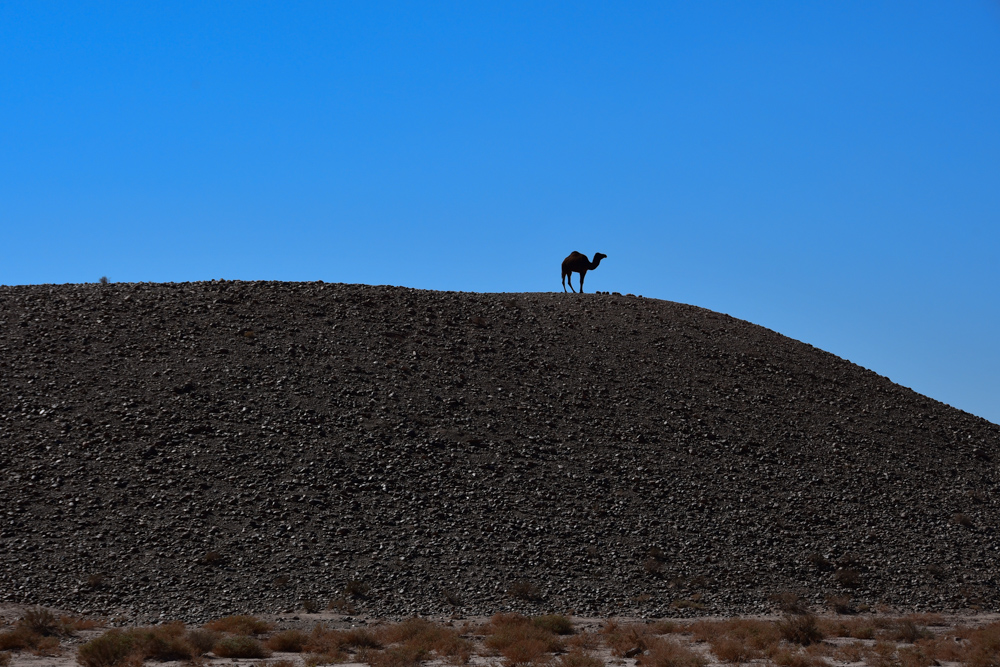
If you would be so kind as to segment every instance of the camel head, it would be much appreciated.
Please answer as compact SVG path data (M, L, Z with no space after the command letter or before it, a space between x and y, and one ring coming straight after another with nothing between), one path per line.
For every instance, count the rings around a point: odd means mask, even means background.
M595 253L594 258L592 264L592 268L596 268L603 259L607 257L607 255L597 252L599 253Z

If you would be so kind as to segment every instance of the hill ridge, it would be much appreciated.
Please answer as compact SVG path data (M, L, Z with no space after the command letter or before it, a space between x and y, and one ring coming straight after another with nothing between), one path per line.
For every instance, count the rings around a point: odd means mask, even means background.
M839 357L728 315L656 299L602 294L433 292L399 287L312 283L214 281L195 283L0 287L0 442L0 497L10 499L0 517L0 601L192 618L233 611L270 611L346 597L340 604L382 614L442 612L491 613L502 608L636 614L756 612L768 607L773 594L792 591L817 604L832 595L908 608L996 608L996 472L1000 427L907 389Z

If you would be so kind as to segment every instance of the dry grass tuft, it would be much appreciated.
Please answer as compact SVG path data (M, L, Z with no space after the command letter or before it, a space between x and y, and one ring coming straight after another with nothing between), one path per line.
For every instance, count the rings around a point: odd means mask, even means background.
M386 627L379 634L388 643L397 644L417 650L426 655L434 655L460 665L469 661L473 651L471 643L461 637L458 631L423 619L411 618L395 625Z
M218 641L213 649L215 655L225 658L257 659L270 657L271 653L259 640L247 635L233 635L224 637Z
M17 624L27 629L31 632L44 637L48 637L57 636L64 633L64 629L58 618L48 609L39 607L27 610L19 620Z
M772 658L773 662L780 667L827 667L828 663L819 656L811 655L802 651L794 650L787 648L782 648L776 652Z
M989 625L977 629L968 634L967 638L969 643L962 662L965 667L1000 667L1000 623L995 622Z
M933 633L916 625L915 621L905 618L897 622L896 626L887 633L889 638L899 642L903 642L912 644L921 639L929 639L933 637Z
M646 650L653 638L647 626L643 624L631 624L621 625L613 620L607 620L601 629L605 643L616 657L633 657Z
M554 664L558 667L604 667L604 663L601 659L580 650L573 650L560 656Z
M0 652L0 667L7 667L11 663L12 657L9 652Z
M573 633L573 625L569 618L565 616L556 614L546 615L533 617L532 622L537 626L558 635L567 635Z
M788 642L805 646L822 641L824 635L814 616L807 614L802 615L788 616L777 622L776 626L783 639Z
M77 663L83 667L138 667L142 665L143 657L137 639L133 633L116 629L112 629L98 637L81 645L77 652Z
M495 614L484 629L488 633L483 643L487 648L503 656L505 665L510 667L541 662L548 658L548 654L564 650L563 643L556 634L520 614Z
M302 651L309 639L309 635L300 630L291 629L274 634L268 638L265 645L268 649L277 652L285 652L298 653Z
M708 662L703 655L674 640L654 637L649 640L647 652L638 656L637 663L640 667L704 667Z
M270 624L256 617L248 615L234 615L211 621L202 626L206 629L218 632L222 632L239 635L260 635L268 632L273 628Z
M16 651L27 650L35 647L42 638L39 634L35 633L25 626L16 625L11 629L0 632L0 651Z

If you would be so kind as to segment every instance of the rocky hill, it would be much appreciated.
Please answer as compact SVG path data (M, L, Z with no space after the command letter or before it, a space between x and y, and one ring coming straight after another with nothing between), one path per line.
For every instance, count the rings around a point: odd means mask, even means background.
M794 593L819 606L830 596L909 609L997 608L1000 598L997 481L1000 427L920 395L828 353L743 321L688 305L619 295L475 294L336 284L218 282L0 287L0 601L193 620L236 611L269 612L312 603L387 615L436 612L489 613L504 609L605 614L745 613L769 609L776 593Z

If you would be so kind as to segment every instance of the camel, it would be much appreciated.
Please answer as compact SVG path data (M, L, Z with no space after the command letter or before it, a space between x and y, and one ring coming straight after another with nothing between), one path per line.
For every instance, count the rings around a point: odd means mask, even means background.
M566 280L569 276L569 281L570 291L576 292L572 285L572 280L571 276L572 272L576 272L580 274L580 293L583 293L583 285L585 276L588 270L596 269L600 263L607 255L600 253L595 253L593 262L589 261L586 256L574 250L562 263L562 280L564 292L566 292Z

